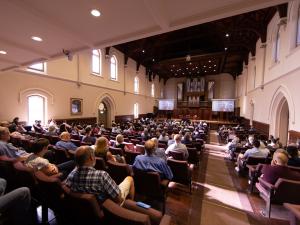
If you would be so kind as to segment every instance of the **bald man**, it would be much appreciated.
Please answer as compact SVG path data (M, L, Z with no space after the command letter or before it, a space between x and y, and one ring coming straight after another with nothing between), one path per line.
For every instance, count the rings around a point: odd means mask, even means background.
M300 180L300 173L298 172L292 171L292 170L288 168L287 164L288 160L288 156L287 152L283 149L279 149L275 151L271 164L272 165L264 165L263 169L262 170L262 178L266 181L274 185L279 178L281 178L293 180Z
M134 168L145 171L152 171L157 172L160 174L161 178L170 180L174 177L173 176L172 172L166 161L154 155L155 149L155 142L152 140L148 140L145 144L145 148L146 154L144 155L138 155L135 159L135 161L133 165Z
M94 168L96 161L93 149L89 146L81 146L76 150L75 157L75 161L77 166L68 176L65 183L73 192L77 192L95 194L97 195L100 201L104 201L108 198L121 205L129 195L130 199L134 199L134 185L133 178L129 176L126 177L123 182L118 185L115 182L109 175L107 172L101 170L97 170Z
M56 143L55 146L58 148L62 149L75 151L77 148L77 146L73 143L71 141L71 137L69 133L67 132L62 132L60 136L61 140Z
M165 152L166 155L168 155L170 151L179 152L179 153L183 153L183 156L185 160L187 160L189 155L187 148L184 144L181 143L182 137L180 134L176 134L174 137L174 139L175 143L171 144L167 149Z

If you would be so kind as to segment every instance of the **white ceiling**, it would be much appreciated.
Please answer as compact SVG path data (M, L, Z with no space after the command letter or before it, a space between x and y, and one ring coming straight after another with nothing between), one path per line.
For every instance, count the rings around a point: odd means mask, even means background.
M0 55L0 70L3 71L37 62L43 60L47 60L63 56L62 49L67 49L74 53L95 48L102 48L174 30L210 21L286 2L288 0L0 0L0 50L6 51L7 55ZM91 16L90 11L95 8L99 9L102 15L98 18ZM31 40L31 36L38 36L42 38L44 42L36 42Z

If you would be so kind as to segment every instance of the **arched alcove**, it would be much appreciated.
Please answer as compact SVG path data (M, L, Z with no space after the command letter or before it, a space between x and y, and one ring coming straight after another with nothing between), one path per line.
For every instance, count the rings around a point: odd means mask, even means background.
M112 121L113 120L115 119L116 107L115 102L112 96L107 93L105 93L97 98L97 100L95 104L95 110L97 117L97 122L101 122L100 119L102 118L100 114L100 110L99 107L102 102L105 107L105 117L107 121L103 123L108 127L111 127Z
M280 86L277 90L273 96L270 107L269 115L270 129L270 134L280 138L280 143L281 141L284 145L287 143L288 135L288 130L290 126L290 124L294 124L295 120L295 116L294 103L288 90L285 86Z

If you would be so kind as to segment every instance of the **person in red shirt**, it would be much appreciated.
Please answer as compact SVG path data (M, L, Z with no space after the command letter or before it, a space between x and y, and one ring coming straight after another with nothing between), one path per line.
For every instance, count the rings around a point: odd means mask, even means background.
M281 178L293 180L300 180L300 173L292 170L287 166L288 159L288 155L286 151L283 149L279 149L275 151L271 164L272 165L264 165L263 169L262 170L262 179L274 185L279 178Z

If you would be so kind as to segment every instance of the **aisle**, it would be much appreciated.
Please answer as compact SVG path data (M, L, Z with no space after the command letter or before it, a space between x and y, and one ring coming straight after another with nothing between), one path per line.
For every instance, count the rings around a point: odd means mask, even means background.
M213 225L230 225L234 224L245 225L250 225L246 212L253 212L250 204L246 195L238 192L232 180L224 158L224 147L210 145L206 145L206 149L203 155L202 162L198 179L199 182L194 182L197 188L192 199L192 208L197 207L199 201L203 202L197 208L201 211L195 212L190 224Z

